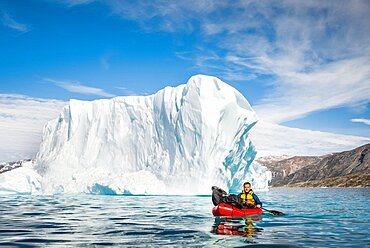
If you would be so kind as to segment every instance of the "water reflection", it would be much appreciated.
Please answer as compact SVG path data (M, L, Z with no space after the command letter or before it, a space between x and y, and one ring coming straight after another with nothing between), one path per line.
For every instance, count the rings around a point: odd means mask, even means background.
M260 228L255 225L255 221L263 219L259 217L246 217L238 218L220 217L216 217L215 220L214 224L212 227L212 233L223 235L243 236L244 237L251 238L257 236L258 234L259 233L263 231L263 228Z

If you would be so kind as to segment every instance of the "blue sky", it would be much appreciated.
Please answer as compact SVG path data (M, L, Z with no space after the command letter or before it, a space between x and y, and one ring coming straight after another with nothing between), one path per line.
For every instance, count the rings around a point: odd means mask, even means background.
M50 102L54 108L57 101L62 105L71 98L89 100L124 95L145 95L154 93L166 86L175 86L186 82L189 77L196 74L204 74L216 76L241 91L255 109L261 120L289 127L365 137L370 138L370 1L249 1L149 1L39 0L2 0L0 4L0 77L0 117L9 119L12 115L6 111L11 101L28 100L45 103ZM49 115L40 116L40 123L59 111L52 109ZM26 109L21 116L28 114Z

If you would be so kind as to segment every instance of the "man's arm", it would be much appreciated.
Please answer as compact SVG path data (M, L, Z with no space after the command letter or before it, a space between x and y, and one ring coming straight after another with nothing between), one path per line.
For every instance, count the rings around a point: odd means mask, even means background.
M259 199L257 195L254 193L253 192L253 197L256 203L257 207L262 207L262 203Z

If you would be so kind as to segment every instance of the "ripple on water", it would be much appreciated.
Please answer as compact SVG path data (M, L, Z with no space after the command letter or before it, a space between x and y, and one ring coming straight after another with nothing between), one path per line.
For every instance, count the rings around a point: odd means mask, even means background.
M210 197L110 196L94 196L90 195L70 196L1 196L0 201L0 246L20 246L24 247L47 246L71 247L92 246L109 246L113 245L138 247L156 246L236 247L362 247L369 246L369 219L370 189L356 190L347 189L343 190L287 189L281 190L273 189L267 192L258 192L267 209L274 209L284 212L286 216L274 216L266 213L257 218L214 218L211 213L212 205ZM311 199L325 199L325 203ZM337 200L343 198L343 202Z

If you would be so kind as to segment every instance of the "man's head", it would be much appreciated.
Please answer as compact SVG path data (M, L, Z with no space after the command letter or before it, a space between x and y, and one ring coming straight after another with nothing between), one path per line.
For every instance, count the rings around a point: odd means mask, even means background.
M245 182L243 185L245 193L246 192L248 192L251 188L251 184L249 182Z

